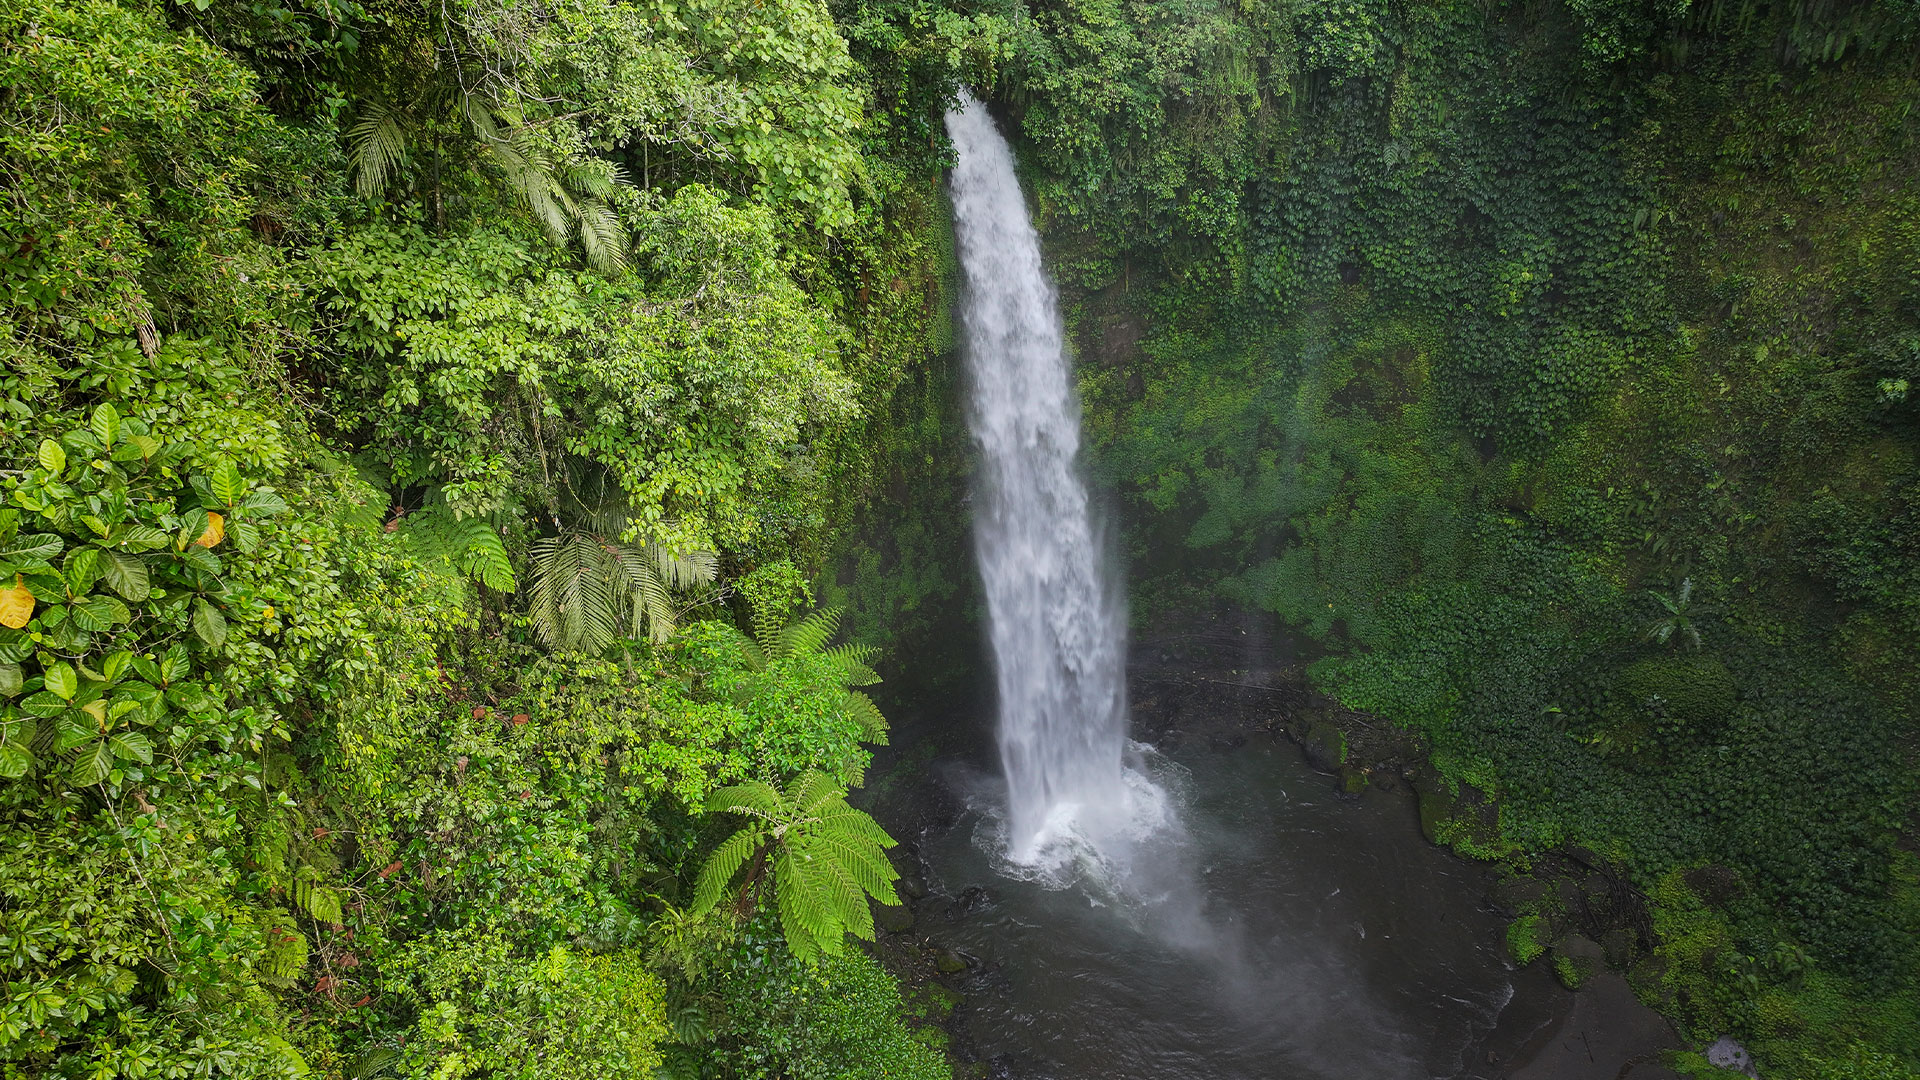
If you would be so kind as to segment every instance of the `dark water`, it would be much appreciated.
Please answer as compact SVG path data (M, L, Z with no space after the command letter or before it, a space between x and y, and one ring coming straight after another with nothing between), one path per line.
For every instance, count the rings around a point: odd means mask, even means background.
M961 1017L972 1050L1015 1076L1067 1080L1240 1080L1349 1080L1456 1076L1513 992L1498 916L1482 910L1483 872L1424 843L1409 799L1373 792L1358 801L1339 798L1326 777L1311 773L1292 746L1263 737L1228 753L1197 746L1148 764L1169 790L1183 826L1140 841L1128 867L1087 868L1074 882L1020 880L999 854L996 781L958 767L944 773L971 808L957 826L922 838L935 893L963 900L921 921L919 931L975 960Z

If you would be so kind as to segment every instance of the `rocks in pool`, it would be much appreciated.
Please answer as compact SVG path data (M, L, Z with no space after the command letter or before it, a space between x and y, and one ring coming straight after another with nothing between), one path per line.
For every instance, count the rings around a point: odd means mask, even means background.
M1577 990L1595 974L1603 969L1605 955L1602 946L1581 935L1569 934L1555 943L1550 950L1554 974L1567 988Z
M966 971L970 965L966 957L953 949L941 948L934 953L934 961L936 969L943 974L955 974Z
M1340 728L1329 722L1315 720L1306 724L1299 737L1308 762L1317 771L1331 773L1338 771L1345 761L1347 750L1345 734Z
M1345 765L1341 765L1337 773L1342 794L1356 797L1362 795L1370 785L1368 773L1364 770Z
M982 886L975 885L964 888L951 902L945 911L946 919L950 922L957 922L988 907L993 901L991 894Z

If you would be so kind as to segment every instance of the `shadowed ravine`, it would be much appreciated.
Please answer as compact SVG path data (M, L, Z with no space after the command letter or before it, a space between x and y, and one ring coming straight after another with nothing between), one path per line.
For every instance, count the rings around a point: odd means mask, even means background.
M960 826L928 839L932 876L954 896L988 881L986 906L954 911L953 945L990 960L971 1023L982 1053L1027 1062L1036 1075L1064 1078L1409 1078L1458 1073L1466 1049L1512 995L1490 925L1465 934L1445 925L1449 912L1470 909L1474 890L1449 860L1369 818L1326 805L1333 797L1279 750L1186 764L1127 743L1123 601L1103 565L1078 461L1078 411L1055 300L1007 146L983 106L969 97L946 121L959 158L951 178L958 246L967 288L963 319L971 383L969 419L980 453L975 530L998 698L998 744L1004 781L961 767L947 774L970 811Z

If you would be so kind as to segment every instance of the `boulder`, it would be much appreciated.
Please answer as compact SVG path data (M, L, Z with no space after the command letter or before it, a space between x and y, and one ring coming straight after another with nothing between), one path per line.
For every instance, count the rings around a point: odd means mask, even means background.
M1345 734L1339 727L1327 722L1315 722L1307 725L1300 738L1308 763L1319 772L1335 773L1344 763L1347 752Z
M1569 989L1577 990L1604 967L1604 949L1597 943L1579 934L1569 934L1558 941L1550 948L1555 976Z
M1751 1077L1759 1076L1752 1063L1750 1052L1730 1036L1723 1036L1705 1050L1708 1063L1718 1068L1739 1072Z
M875 920L879 927L889 933L904 933L912 929L915 921L915 914L911 908L904 905L876 905Z

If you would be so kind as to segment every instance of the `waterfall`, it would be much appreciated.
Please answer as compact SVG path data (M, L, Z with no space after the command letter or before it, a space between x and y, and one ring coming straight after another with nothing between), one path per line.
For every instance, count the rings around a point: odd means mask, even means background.
M963 93L961 107L945 117L958 157L950 181L959 259L965 275L962 324L971 384L969 422L980 451L974 503L974 541L985 592L998 693L998 741L1008 789L1008 854L1015 863L1032 864L1061 842L1089 845L1106 856L1132 816L1134 779L1125 765L1124 613L1118 588L1106 577L1078 464L1079 418L1058 308L1016 175L1013 154L981 102Z

